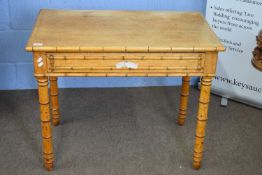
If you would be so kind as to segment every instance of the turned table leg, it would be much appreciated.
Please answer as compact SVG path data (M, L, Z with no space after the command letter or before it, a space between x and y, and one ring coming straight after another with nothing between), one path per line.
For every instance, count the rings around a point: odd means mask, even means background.
M201 165L201 161L203 156L203 148L205 133L206 125L207 121L208 107L210 96L210 91L211 87L212 77L202 77L201 82L201 88L200 92L199 103L197 119L196 136L194 150L193 165L194 169L199 169Z
M59 125L60 121L59 105L58 98L58 92L57 77L51 77L49 78L50 80L50 90L51 106L52 122L53 125L55 126Z
M40 106L41 120L42 134L43 154L45 168L50 171L51 170L53 169L53 163L54 159L52 143L52 135L50 117L49 101L48 90L48 77L37 77L38 85L39 100Z
M180 95L180 104L178 118L177 123L182 126L182 124L183 126L185 121L187 110L188 99L189 93L190 81L190 77L188 76L184 76L182 79L182 85Z

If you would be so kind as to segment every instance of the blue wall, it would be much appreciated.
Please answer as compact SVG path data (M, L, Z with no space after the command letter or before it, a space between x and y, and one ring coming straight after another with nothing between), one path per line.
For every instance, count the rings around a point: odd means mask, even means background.
M30 33L38 12L41 8L64 9L95 9L124 10L166 10L189 11L199 11L205 13L206 0L127 0L48 0L0 0L0 89L29 89L36 88L36 83L33 76L32 55L24 51L24 47L30 34ZM124 87L131 86L129 87L146 86L162 86L177 85L181 83L179 78L59 78L59 87ZM196 79L193 79L192 83L195 83Z

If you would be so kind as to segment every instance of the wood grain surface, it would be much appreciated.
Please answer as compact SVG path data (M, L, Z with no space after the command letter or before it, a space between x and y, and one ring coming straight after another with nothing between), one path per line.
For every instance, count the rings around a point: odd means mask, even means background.
M63 52L179 52L222 51L224 47L210 28L202 15L196 12L192 12L142 11L103 11L55 10L41 10L29 41L26 47L27 51Z

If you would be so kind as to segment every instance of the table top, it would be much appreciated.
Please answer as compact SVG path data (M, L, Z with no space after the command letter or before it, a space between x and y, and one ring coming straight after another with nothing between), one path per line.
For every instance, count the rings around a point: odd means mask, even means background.
M25 49L28 51L63 52L67 51L72 52L190 52L223 51L224 47L209 26L202 15L197 12L152 11L104 11L82 10L45 10L40 11L37 20L30 38Z

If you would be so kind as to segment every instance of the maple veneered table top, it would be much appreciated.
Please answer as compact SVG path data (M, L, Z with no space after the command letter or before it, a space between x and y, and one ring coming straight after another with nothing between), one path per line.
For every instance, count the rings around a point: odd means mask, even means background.
M29 41L26 47L26 51L47 51L52 52L56 51L89 52L147 52L178 52L220 51L224 50L224 47L210 28L204 18L200 13L194 12L150 11L107 11L55 10L41 10Z

